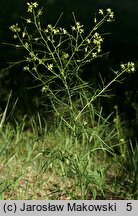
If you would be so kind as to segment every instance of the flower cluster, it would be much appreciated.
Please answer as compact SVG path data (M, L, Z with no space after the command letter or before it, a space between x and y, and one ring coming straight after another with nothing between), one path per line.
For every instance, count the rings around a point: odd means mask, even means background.
M29 64L28 66L24 66L23 69L25 71L30 71Z
M85 53L85 57L89 55L91 52L92 58L94 58L98 57L98 55L101 51L101 45L103 41L103 39L101 35L97 32L95 32L93 36L92 34L91 37L86 38L86 42L84 50L86 54Z
M9 28L12 32L16 33L21 31L21 29L18 25L18 23L14 24L16 25L9 26L11 27Z
M47 69L50 71L54 70L53 69L53 64L47 64Z
M75 25L76 26L72 26L72 30L75 31L76 31L81 34L84 33L83 25L80 24L80 22L76 22Z
M103 39L100 34L96 32L93 37L93 43L97 45L100 45L103 41Z
M99 53L101 50L101 44L103 41L103 39L100 34L96 32L93 37L93 44L97 46L97 52Z
M111 22L114 21L114 12L109 8L108 8L104 11L103 9L99 9L99 12L98 13L104 17L107 17L107 22Z
M65 28L61 28L60 26L60 28L56 28L50 24L48 24L47 28L43 31L46 33L60 34L58 33L62 34L60 33L64 34L67 34L67 32Z
M32 13L33 9L38 7L38 3L36 2L30 2L32 3L27 2L28 9L27 12Z
M121 70L126 71L129 73L136 71L135 70L135 64L133 62L129 62L125 64L122 63L120 66L121 66Z
M58 29L54 27L50 24L49 23L47 27L44 31L45 33L52 32L55 34L59 33L59 29Z
M62 58L64 59L68 59L69 58L69 54L65 52L62 53Z
M107 9L106 9L108 16L108 17L107 21L110 22L114 20L114 12L109 8Z

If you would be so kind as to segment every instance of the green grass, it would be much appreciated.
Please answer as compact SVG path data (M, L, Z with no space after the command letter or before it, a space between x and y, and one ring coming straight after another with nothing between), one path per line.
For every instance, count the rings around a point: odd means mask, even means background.
M8 123L4 124L0 131L0 181L0 193L1 199L58 199L56 200L65 199L136 199L136 178L137 168L135 167L137 158L135 150L131 151L131 155L126 154L127 146L123 155L115 153L114 148L118 145L117 135L115 128L111 130L108 124L104 125L97 125L93 128L89 128L91 135L87 140L84 133L82 137L76 137L68 131L66 127L62 128L62 126L49 128L45 125L43 128L43 134L39 135L39 132L35 125L36 120L32 119L27 123L25 117L21 123L17 123L14 126ZM88 135L87 130L84 132ZM114 142L114 145L110 144Z

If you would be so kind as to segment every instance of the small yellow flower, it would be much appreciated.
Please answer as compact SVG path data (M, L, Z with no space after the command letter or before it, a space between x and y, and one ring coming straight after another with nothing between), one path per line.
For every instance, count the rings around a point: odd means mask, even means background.
M114 18L114 13L113 12L108 16L112 19Z
M43 14L43 13L41 9L37 11L39 12L37 13L39 17L40 16Z
M86 40L89 45L91 42L91 41L92 40L88 39Z
M68 59L69 58L69 54L67 53L63 53L63 57L64 59Z
M93 37L93 43L96 45L98 45L102 43L103 41L103 39L100 34L96 32Z
M95 52L93 52L92 55L93 58L97 57L97 53Z
M53 33L55 34L59 33L59 30L55 28L53 28Z
M60 29L63 34L67 34L67 30L64 28L60 28Z
M120 66L122 70L124 70L126 66L124 66L126 65L122 63Z
M38 3L36 2L34 2L33 5L36 9L38 5Z
M26 61L29 62L31 62L31 58L30 57L26 57Z
M52 71L53 67L53 64L47 64L47 69L51 71Z
M38 7L38 3L36 2L30 2L32 3L27 2L28 10L26 11L32 13L33 9Z
M130 73L135 71L135 64L133 62L129 62L125 64L121 63L123 64L120 65L121 69L122 70L127 72Z
M31 19L29 18L30 19L26 19L27 24L28 23L31 23Z
M83 25L80 24L80 22L76 22L75 25L77 26L72 26L71 29L72 27L72 31L76 31L81 34L84 33Z
M12 32L16 33L21 31L21 29L18 25L18 23L14 24L16 25L9 26L11 27L9 28Z
M52 29L53 28L51 24L48 24L47 28Z
M134 72L135 70L135 64L132 62L128 62L127 67L128 65L128 72Z
M75 26L72 26L72 30L75 31L76 30Z
M24 66L23 69L25 71L30 71L30 70L29 66Z
M67 34L67 32L65 28L62 29L63 33L63 34Z
M111 8L107 8L106 10L110 15L112 12Z
M17 35L14 34L13 37L15 39L17 39Z
M80 24L80 22L76 22L76 28L80 34L83 33L84 33L83 25Z
M42 93L46 93L48 91L48 87L47 86L43 86L42 90L41 88Z
M104 13L103 9L99 9L99 13L100 15L104 15Z
M107 22L110 22L114 20L114 12L111 12L113 11L109 8L106 9L108 16Z
M48 33L48 29L44 29L44 32L47 33Z

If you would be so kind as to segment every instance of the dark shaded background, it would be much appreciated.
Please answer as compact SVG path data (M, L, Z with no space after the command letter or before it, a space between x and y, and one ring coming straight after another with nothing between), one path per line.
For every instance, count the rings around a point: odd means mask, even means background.
M55 23L62 11L63 15L60 24L68 28L72 23L72 11L74 11L78 20L84 24L87 32L93 25L93 20L95 12L100 8L106 8L110 7L115 13L115 22L103 27L103 32L110 32L105 41L104 52L109 51L110 53L108 57L96 61L85 68L84 73L85 79L93 80L97 83L99 80L97 74L101 73L106 79L110 78L111 72L110 67L114 69L118 68L118 67L121 62L134 61L137 69L138 65L138 56L137 52L138 46L138 0L131 1L127 0L116 1L112 0L43 0L39 0L38 2L44 9L43 20L43 24L46 25L49 23ZM42 107L41 100L38 96L40 95L40 91L35 89L36 90L28 88L34 85L34 82L29 74L25 74L22 70L22 66L18 66L7 70L1 70L9 65L6 62L15 61L22 59L23 53L22 51L3 44L3 42L9 43L13 43L12 35L8 27L13 24L22 22L21 16L26 17L26 0L1 0L0 3L0 108L3 112L7 99L8 95L11 89L13 90L13 104L18 96L18 103L16 107L16 114L21 115L26 113L30 115ZM137 137L138 129L138 75L136 70L135 74L127 75L122 84L115 84L112 91L114 95L111 100L102 100L101 103L103 105L105 114L107 114L113 111L115 105L118 105L120 114L122 115L122 119L126 121L132 137Z

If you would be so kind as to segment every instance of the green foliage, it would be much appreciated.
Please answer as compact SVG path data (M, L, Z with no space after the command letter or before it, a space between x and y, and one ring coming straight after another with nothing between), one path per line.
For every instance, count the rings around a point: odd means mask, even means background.
M42 121L38 113L37 117L32 119L28 122L25 116L21 123L16 122L16 127L10 124L4 124L0 131L0 144L1 148L0 155L0 194L2 199L86 199L133 199L136 197L137 179L137 153L132 148L132 155L126 148L126 158L114 152L114 147L110 144L118 140L118 135L114 129L111 131L108 126L105 129L106 123L100 124L93 133L98 134L98 129L100 132L99 137L96 135L94 139L95 145L93 146L92 142L84 143L82 139L74 138L73 134L69 134L66 127L62 128L55 126L51 130L47 127L43 128L44 134L40 136L39 133L38 122ZM103 129L107 131L105 137L101 134ZM24 130L27 126L28 130ZM40 126L43 123L39 123Z
M106 84L101 77L102 85L95 89L91 83L83 80L83 66L95 59L103 56L102 49L105 34L100 34L98 31L102 24L110 22L114 19L114 14L110 9L104 10L100 9L94 20L95 25L89 33L85 34L85 30L82 24L76 20L75 16L73 13L74 25L68 30L62 27L58 27L59 19L54 26L49 24L46 28L41 26L41 20L42 10L38 9L38 5L35 1L34 3L27 3L28 9L28 17L24 19L27 26L20 27L17 23L9 28L13 31L13 37L18 41L15 46L19 48L23 48L27 53L23 60L25 64L23 71L27 71L38 81L38 85L46 99L50 101L51 107L54 114L52 120L53 124L43 126L41 116L39 111L37 119L30 119L29 125L25 131L26 121L25 117L20 125L17 121L14 129L11 125L4 125L7 111L7 106L1 118L1 141L2 169L5 176L2 175L2 180L0 193L3 198L38 199L92 199L112 197L115 189L119 198L126 196L128 199L134 198L131 191L122 190L122 185L119 185L116 191L116 181L112 182L112 178L116 179L121 177L124 185L124 175L120 175L121 172L126 173L127 167L126 162L128 158L127 151L127 143L118 112L116 107L116 114L113 125L109 121L110 115L104 118L102 108L98 109L96 103L102 97L109 97L108 91L112 84L120 81L122 74L134 72L134 64L130 62L122 64L118 71L111 70L113 74L113 78ZM133 153L133 161L128 162L135 168L132 172L134 183L132 181L127 172L126 177L127 184L135 190L136 188L137 177L135 169L137 162L135 153ZM7 171L12 165L16 164L18 160L18 166L17 171L10 169L15 178L9 178ZM119 155L115 153L115 147L119 148ZM113 170L110 169L114 166Z

